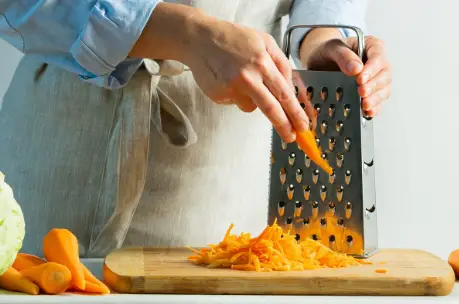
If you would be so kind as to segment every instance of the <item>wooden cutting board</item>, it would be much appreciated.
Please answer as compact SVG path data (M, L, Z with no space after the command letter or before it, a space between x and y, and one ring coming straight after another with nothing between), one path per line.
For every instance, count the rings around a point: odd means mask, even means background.
M260 273L225 269L211 269L195 265L185 259L192 253L186 248L163 249L159 248L127 248L114 251L106 257L104 265L104 279L110 288L118 292L125 293L193 294L236 294L305 295L427 295L437 296L447 295L452 291L455 281L454 272L447 262L428 252L408 249L384 249L369 258L374 264L340 269L321 269L301 271ZM386 269L387 273L376 273L376 269Z

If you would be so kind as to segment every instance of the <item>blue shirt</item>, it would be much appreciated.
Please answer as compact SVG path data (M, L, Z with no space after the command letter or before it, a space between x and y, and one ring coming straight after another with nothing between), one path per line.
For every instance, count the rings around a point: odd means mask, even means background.
M77 74L84 80L109 89L116 89L125 85L143 62L139 59L128 58L128 54L138 39L152 12L160 0L0 0L0 37L25 54L32 54L44 62L52 64ZM290 25L301 24L339 24L354 25L364 29L365 21L366 0L294 0L290 12ZM302 38L307 31L306 29L300 33L295 31L292 41L292 55L294 55ZM346 30L340 30L345 38L353 34Z

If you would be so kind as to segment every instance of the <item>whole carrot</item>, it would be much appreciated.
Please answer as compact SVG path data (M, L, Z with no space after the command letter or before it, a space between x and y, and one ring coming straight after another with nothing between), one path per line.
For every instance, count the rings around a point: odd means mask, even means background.
M85 290L85 279L83 269L82 269L79 257L78 241L75 235L68 230L55 228L55 229L50 230L43 240L43 249L45 258L49 261L58 263L66 266L70 270L72 277L72 285L81 290Z
M19 271L46 263L46 261L34 255L23 253L18 253L12 267Z
M25 269L20 272L21 274L29 279L40 287L45 293L50 294L59 294L63 292L70 286L71 282L71 273L69 269L65 266L54 262L48 262L43 264L33 267Z
M34 283L14 268L10 267L5 273L0 276L0 288L10 291L14 291L26 293L32 295L39 295L39 286Z

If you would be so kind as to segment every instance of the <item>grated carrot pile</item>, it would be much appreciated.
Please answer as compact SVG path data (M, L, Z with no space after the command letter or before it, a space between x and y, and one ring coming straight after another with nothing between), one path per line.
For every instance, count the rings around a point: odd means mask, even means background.
M301 270L321 268L335 268L355 266L367 263L342 253L335 252L315 240L309 239L299 242L295 238L295 236L288 233L284 233L281 227L275 221L272 226L267 226L263 232L257 237L251 237L250 233L242 233L238 236L230 233L235 225L231 224L223 240L217 245L210 244L208 248L201 248L199 251L192 248L188 248L196 254L187 259L199 265L206 265L210 268L230 268L238 270L253 271L261 272L264 271L280 271Z

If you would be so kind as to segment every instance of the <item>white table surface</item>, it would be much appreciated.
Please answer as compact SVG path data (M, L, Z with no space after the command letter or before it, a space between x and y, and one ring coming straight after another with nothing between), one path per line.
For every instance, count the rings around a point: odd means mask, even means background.
M18 293L2 293L0 290L0 303L58 303L62 304L73 303L116 303L127 304L142 303L163 304L188 303L217 304L221 303L256 304L264 304L269 303L280 304L286 303L290 304L294 303L321 304L335 303L344 304L367 304L398 303L402 304L407 303L459 303L459 282L457 282L451 294L447 296L437 297L398 297L344 296L238 296L230 295L226 296L194 295L153 295L113 294L101 296L95 296L68 294L56 295L45 295L31 296ZM87 260L83 261L96 276L101 277L102 260Z

